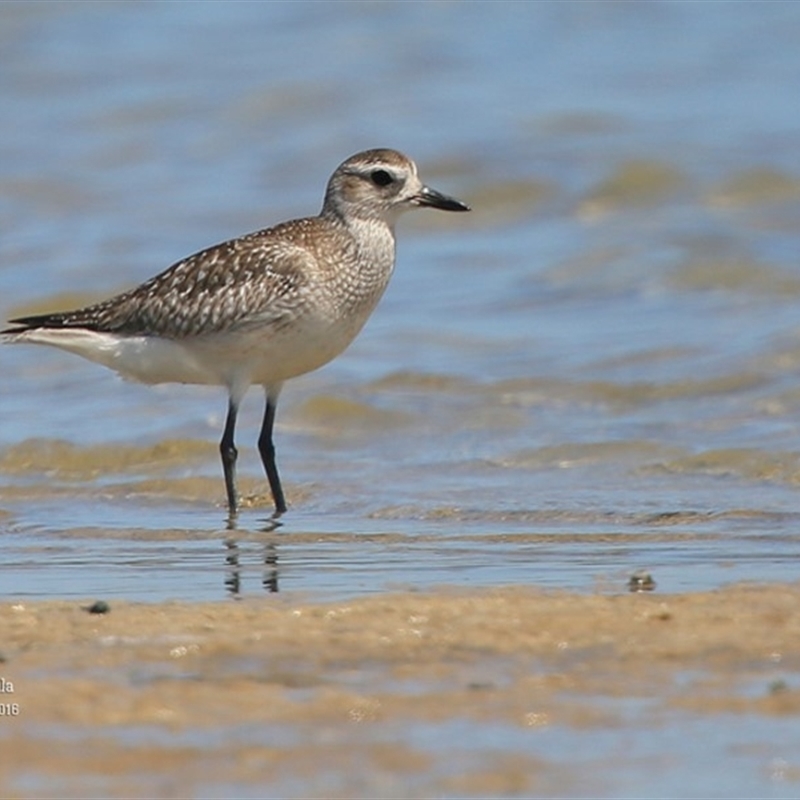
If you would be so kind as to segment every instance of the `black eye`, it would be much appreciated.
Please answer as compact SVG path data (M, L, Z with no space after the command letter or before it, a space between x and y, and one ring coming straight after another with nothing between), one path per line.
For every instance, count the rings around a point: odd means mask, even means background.
M385 187L394 181L394 176L387 171L382 169L378 169L373 171L370 175L372 181L376 186Z

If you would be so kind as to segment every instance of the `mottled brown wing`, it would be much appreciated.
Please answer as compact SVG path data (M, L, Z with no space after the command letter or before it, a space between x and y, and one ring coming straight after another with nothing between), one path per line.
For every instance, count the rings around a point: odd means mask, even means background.
M303 294L301 289L306 280L310 254L305 250L273 236L270 231L262 231L211 247L178 262L163 272L132 290L96 304L72 311L22 317L10 321L17 327L2 332L12 333L34 328L77 328L128 335L152 335L176 339L238 329L251 323L268 324L295 310L289 301L290 296L296 302Z

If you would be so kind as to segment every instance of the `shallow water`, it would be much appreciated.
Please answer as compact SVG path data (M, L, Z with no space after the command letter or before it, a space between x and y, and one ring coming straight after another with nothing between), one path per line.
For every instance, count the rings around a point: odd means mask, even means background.
M408 581L452 582L456 574L447 542L461 540L463 579L614 589L629 569L657 568L665 589L706 588L743 577L761 580L794 578L799 448L800 277L796 269L800 177L793 162L796 119L789 101L800 58L778 46L800 22L798 12L776 4L768 13L604 4L507 8L344 6L336 15L317 6L198 6L192 10L94 5L4 8L7 61L0 89L15 124L2 132L0 283L6 314L79 304L136 283L194 249L287 216L314 211L331 166L359 147L388 143L413 153L430 182L471 202L470 216L418 214L402 222L397 275L377 314L345 357L286 388L277 425L280 462L293 508L276 535L282 587L315 591L323 568L305 549L293 554L293 536L342 534L336 560L343 573L363 559L364 534L397 535L407 543L406 556L375 560L358 584L330 577L329 592L374 591ZM68 559L15 570L13 592L116 594L197 599L220 597L226 537L216 445L226 404L221 390L135 386L64 354L29 348L4 348L0 411L0 497L10 566L28 564L27 548L54 548ZM261 531L267 511L261 468L253 452L262 399L253 391L238 429L243 471L260 509L242 514L239 536ZM164 529L202 535L210 544L188 569L186 553L138 550ZM99 538L152 564L119 580L93 564ZM553 537L545 555L522 572L514 565L514 537ZM481 542L507 534L510 559L486 573ZM636 543L587 555L581 542L599 534ZM651 39L653 46L620 53L616 41ZM442 548L424 546L426 569L419 574L416 547L429 539ZM322 72L298 48L301 43L331 67ZM388 50L372 40L390 30Z
M0 130L0 315L74 306L134 285L197 249L292 216L316 212L328 174L343 158L365 147L392 146L412 154L428 183L471 204L471 215L412 214L400 224L397 272L374 317L350 350L323 370L287 384L278 413L276 446L291 509L275 530L255 445L263 401L255 389L245 402L238 429L242 486L250 501L235 531L226 529L217 443L226 411L221 389L135 386L69 355L27 346L0 350L0 594L6 598L86 597L208 600L274 591L330 600L400 588L518 584L592 592L624 592L631 572L645 567L665 593L714 588L736 580L796 580L800 511L800 171L797 160L800 5L785 4L592 3L534 4L67 3L0 5L0 94L7 123Z

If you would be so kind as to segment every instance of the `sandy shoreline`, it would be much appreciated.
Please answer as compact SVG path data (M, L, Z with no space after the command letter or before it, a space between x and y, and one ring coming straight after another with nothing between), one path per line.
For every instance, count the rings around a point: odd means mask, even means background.
M54 794L194 796L246 795L335 796L462 794L580 793L589 790L578 777L536 755L491 748L455 769L442 769L442 756L460 753L459 739L440 741L433 752L414 730L460 730L467 739L472 726L495 726L512 738L529 730L619 728L636 725L608 700L624 698L656 700L646 719L665 713L795 715L800 711L800 692L793 681L800 664L800 587L795 585L739 586L686 595L632 594L590 596L516 588L473 592L402 593L328 604L300 603L280 597L213 603L112 604L109 614L90 614L77 603L53 601L0 604L0 673L6 690L0 697L6 712L0 720L0 789L7 798ZM800 780L790 769L785 780Z

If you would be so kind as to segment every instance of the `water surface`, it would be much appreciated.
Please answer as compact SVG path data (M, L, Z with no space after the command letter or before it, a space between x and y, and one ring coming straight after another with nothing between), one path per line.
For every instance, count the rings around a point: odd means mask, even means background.
M331 169L363 147L393 146L414 156L426 181L472 205L471 215L411 214L400 223L397 274L373 318L349 351L324 369L287 385L278 412L276 447L291 509L275 529L255 444L262 411L260 391L247 395L238 426L242 486L249 501L236 530L227 530L217 445L226 407L222 389L127 384L98 366L41 347L4 347L0 353L0 593L5 599L90 598L213 600L274 592L331 600L400 589L517 584L591 592L623 592L634 569L649 569L662 593L712 589L735 581L795 581L800 550L800 251L797 87L800 83L800 6L792 3L590 3L238 3L68 3L0 5L0 90L6 123L0 131L0 313L4 316L75 306L132 286L200 248L295 215L316 213Z

